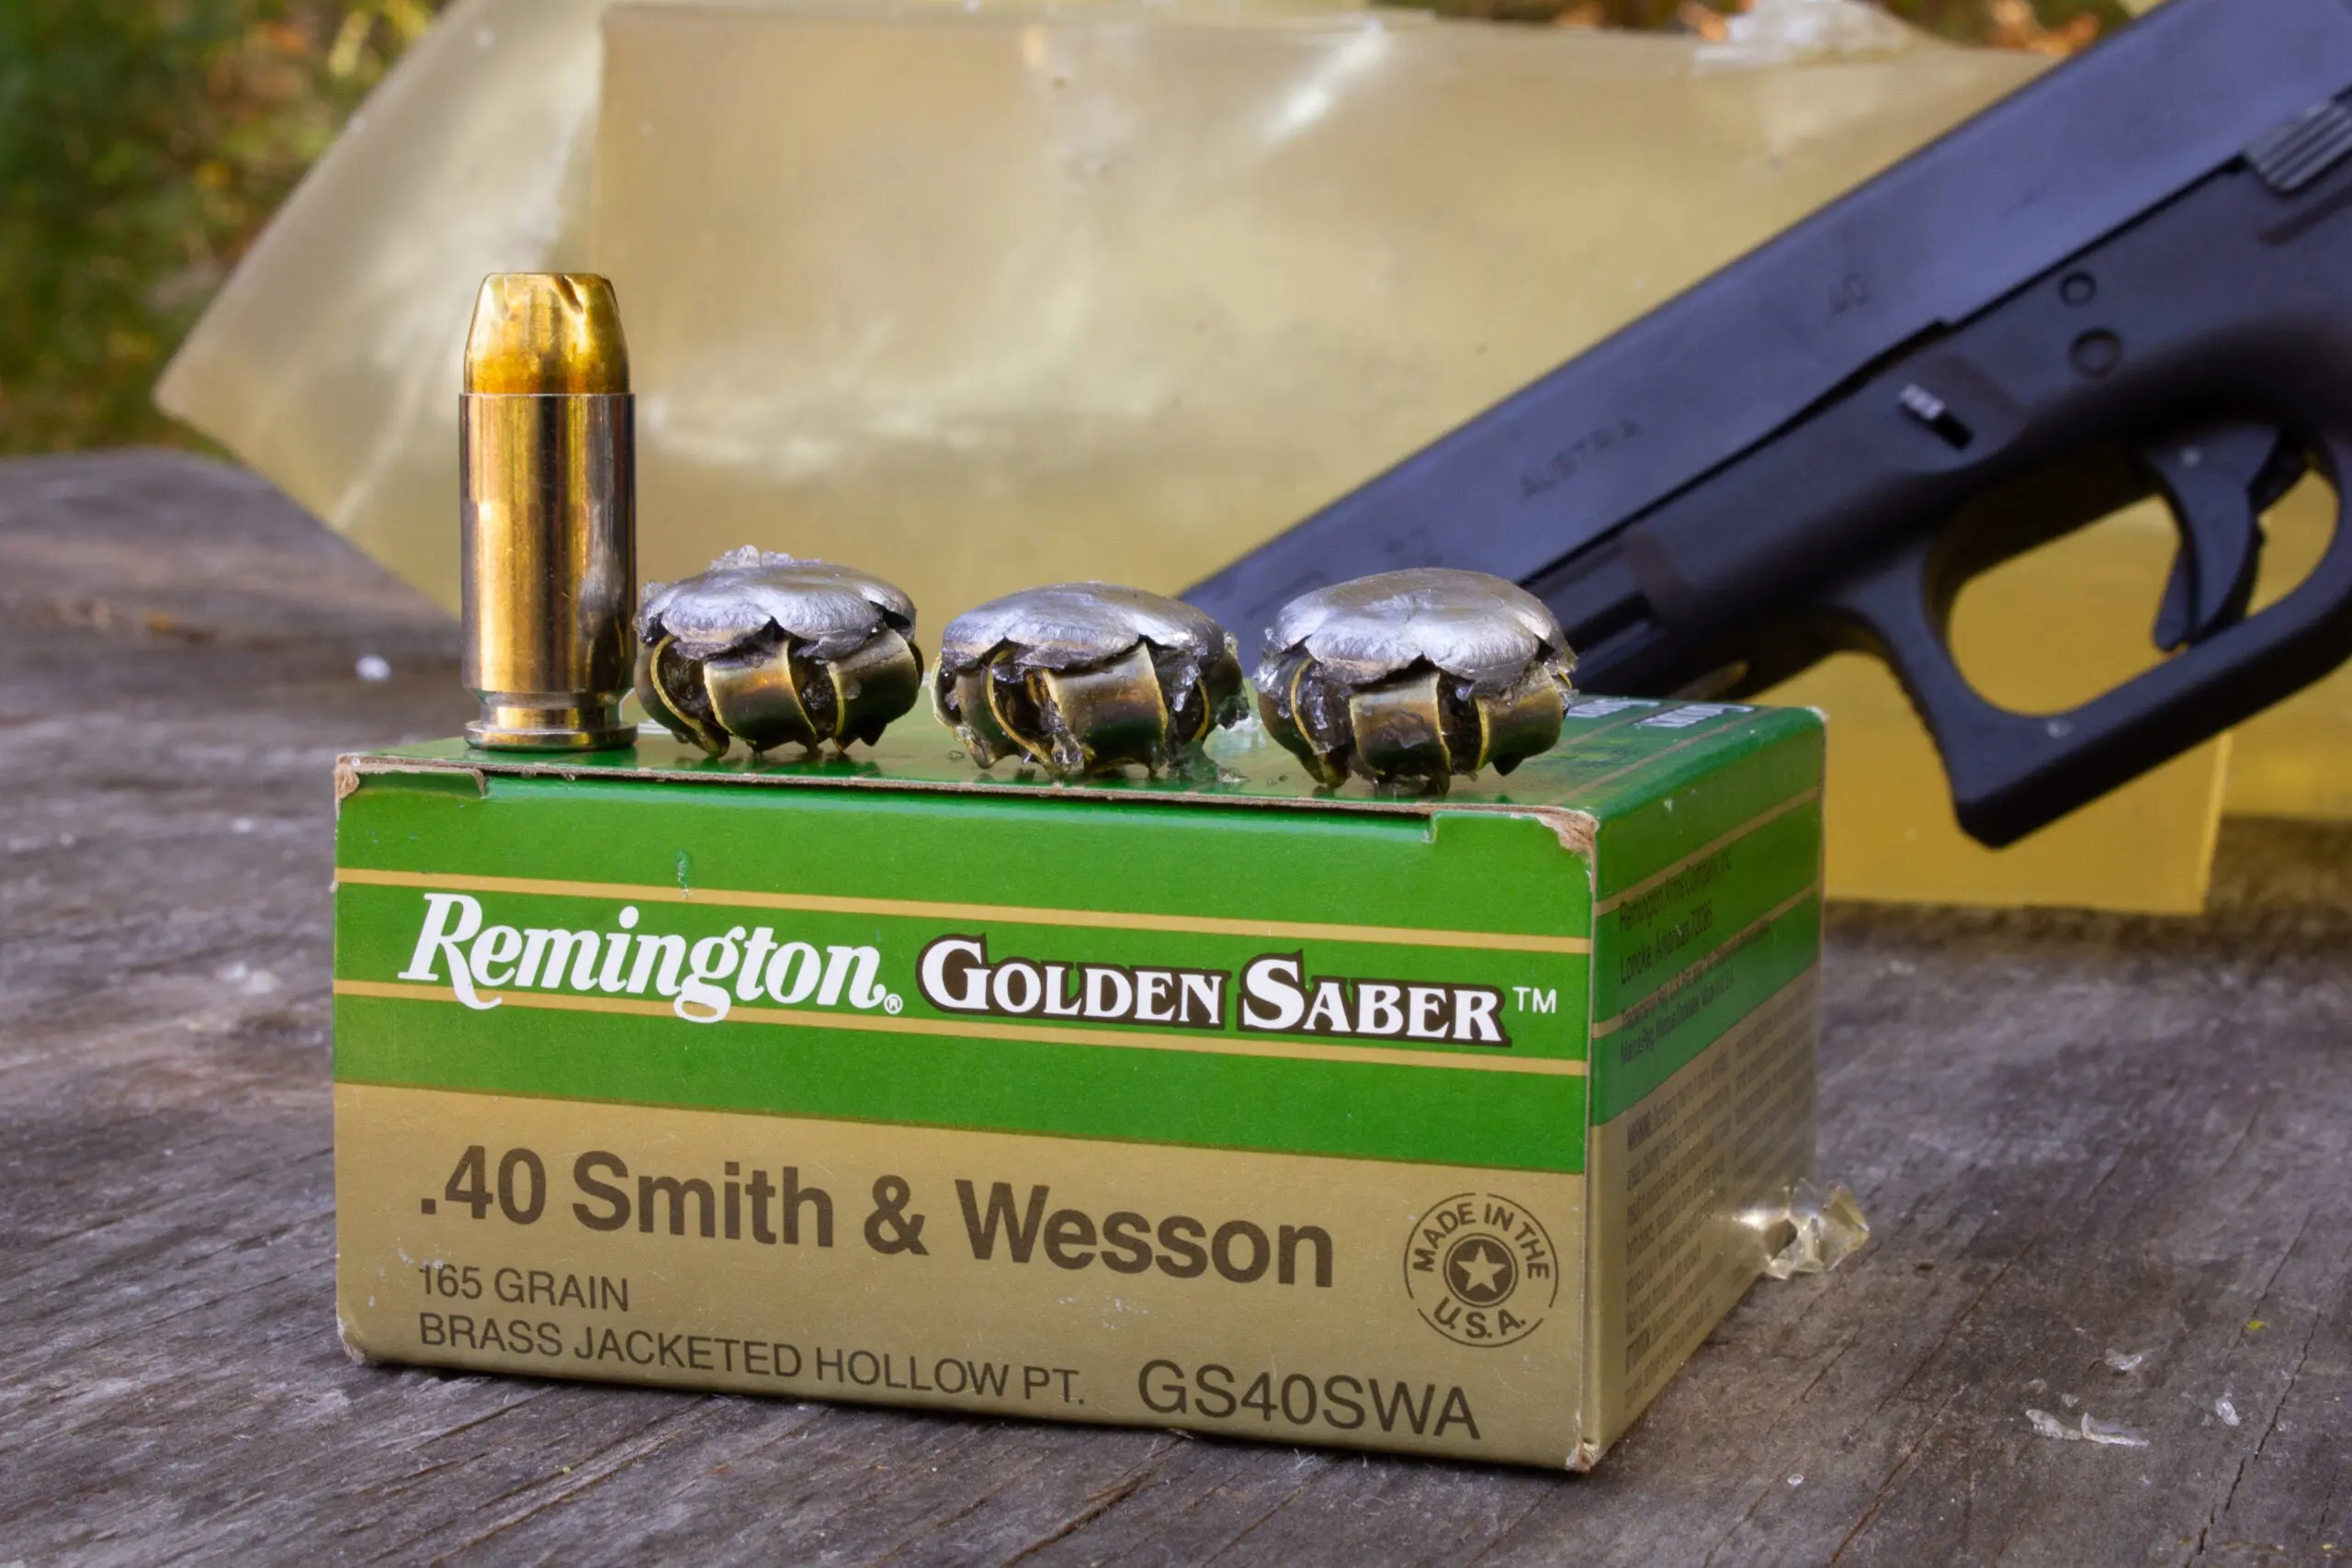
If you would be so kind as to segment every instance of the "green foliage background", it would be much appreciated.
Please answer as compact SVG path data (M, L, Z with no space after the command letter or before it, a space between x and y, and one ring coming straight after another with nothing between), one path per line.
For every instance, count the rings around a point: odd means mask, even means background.
M425 29L443 0L0 0L0 453L43 452L136 442L198 443L153 409L150 389L173 351L260 228L400 52ZM1888 0L1895 14L1950 38L2064 52L2124 19L2114 0ZM1433 0L1441 11L1527 21L1711 30L1739 0Z
M0 452L34 452L129 442L193 440L153 410L149 390L168 357L230 268L398 52L430 23L435 0L0 0Z

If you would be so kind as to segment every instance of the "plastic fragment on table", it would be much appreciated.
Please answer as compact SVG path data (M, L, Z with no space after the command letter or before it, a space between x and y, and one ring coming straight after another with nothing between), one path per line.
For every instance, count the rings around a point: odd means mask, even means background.
M2214 1414L2227 1427L2234 1427L2240 1426L2242 1418L2230 1395L2226 1393L2215 1399L2212 1408Z
M2137 1430L2120 1423L2104 1421L2086 1411L2080 1416L2079 1431L2084 1440L2102 1445L2135 1448L2150 1447L2149 1438Z
M2066 1441L2087 1441L2098 1445L2139 1448L2150 1447L2149 1439L2142 1433L2123 1424L2102 1420L2085 1410L2073 1426L2043 1410L2030 1407L2025 1412L2028 1421L2036 1434L2047 1438Z
M1792 1190L1785 1211L1777 1216L1778 1223L1790 1227L1787 1240L1764 1265L1764 1271L1774 1280L1786 1280L1800 1274L1824 1274L1862 1247L1870 1236L1870 1227L1852 1192L1842 1185L1836 1185L1825 1195L1810 1181L1799 1181Z

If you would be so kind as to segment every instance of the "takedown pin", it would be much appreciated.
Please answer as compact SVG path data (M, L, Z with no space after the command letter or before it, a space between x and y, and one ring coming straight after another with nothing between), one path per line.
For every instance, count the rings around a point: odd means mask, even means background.
M482 283L469 334L460 401L461 546L465 684L481 705L479 717L465 728L470 744L493 750L581 750L627 746L635 737L618 712L632 676L631 619L636 597L633 409L627 355L614 292L607 279L591 274L492 274Z

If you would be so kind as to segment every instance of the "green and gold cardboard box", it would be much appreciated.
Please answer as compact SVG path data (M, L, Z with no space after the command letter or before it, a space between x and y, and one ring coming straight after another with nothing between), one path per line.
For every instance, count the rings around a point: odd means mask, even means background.
M1812 1160L1820 918L1822 730L1810 712L1594 698L1574 707L1556 751L1430 801L1323 793L1255 731L1218 738L1213 778L1054 786L1005 767L983 775L916 718L854 762L711 761L649 735L634 755L543 760L437 744L346 758L339 768L334 1068L339 1323L356 1355L469 1369L941 1407L1581 1468L1597 1460L1748 1286L1774 1242L1770 1223Z

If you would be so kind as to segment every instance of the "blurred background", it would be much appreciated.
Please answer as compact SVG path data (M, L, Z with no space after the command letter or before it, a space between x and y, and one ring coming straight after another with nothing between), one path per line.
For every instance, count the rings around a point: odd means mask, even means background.
M140 442L203 447L206 442L153 409L153 382L229 271L371 88L434 20L439 0L0 0L0 454L42 453ZM1892 0L1887 8L1908 22L1954 39L2063 55L2129 19L2116 0ZM1441 0L1411 8L1539 26L1628 27L1717 36L1740 0Z

